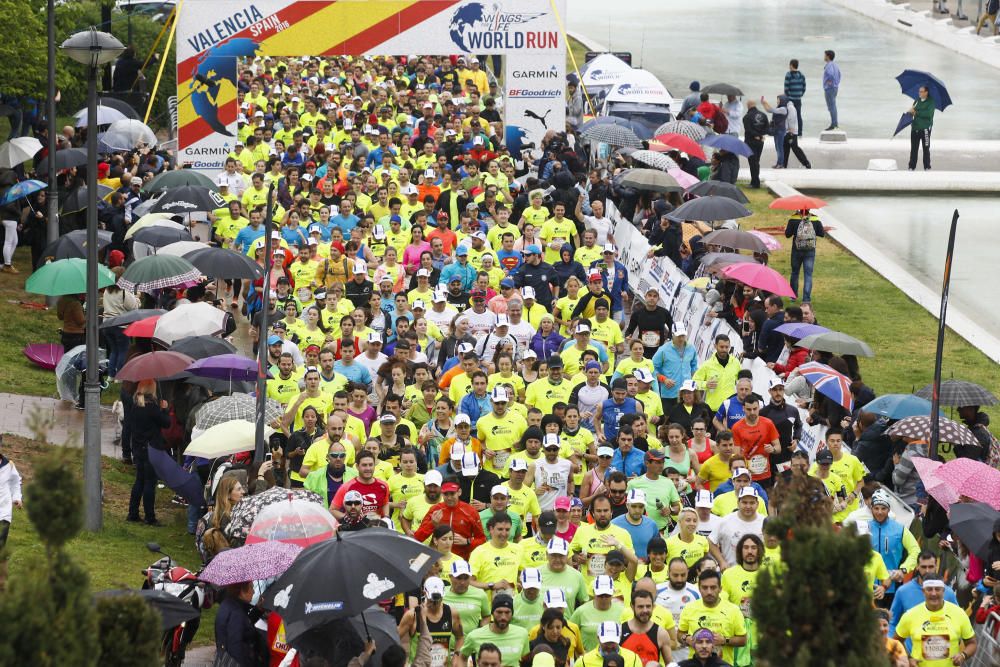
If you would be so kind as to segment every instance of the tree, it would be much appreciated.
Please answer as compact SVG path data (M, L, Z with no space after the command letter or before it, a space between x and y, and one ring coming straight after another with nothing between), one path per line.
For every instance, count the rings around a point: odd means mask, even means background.
M7 65L0 68L0 94L11 97L39 97L44 99L47 79L46 36L45 14L39 14L32 5L21 0L0 0L0 15L5 19L0 25L0 61Z
M877 629L870 582L866 580L864 569L872 553L868 539L859 537L853 528L835 532L832 522L832 502L826 494L816 495L815 479L796 474L779 495L778 516L768 521L768 532L781 541L781 565L777 569L765 568L759 574L752 602L759 638L754 664L763 667L870 667L888 665L888 658Z
M155 667L159 662L159 640L161 624L159 615L138 594L102 596L97 599L96 608L99 627L100 651L98 663L102 667Z

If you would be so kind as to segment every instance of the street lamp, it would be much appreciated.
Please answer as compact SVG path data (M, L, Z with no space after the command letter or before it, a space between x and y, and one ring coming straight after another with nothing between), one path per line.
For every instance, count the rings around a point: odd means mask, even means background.
M97 179L97 75L99 66L113 62L126 48L112 35L92 29L70 36L61 46L64 53L88 68L87 185L87 224L86 337L86 357L87 363L84 391L85 418L84 447L85 528L96 533L102 527L100 388L98 362L98 298Z

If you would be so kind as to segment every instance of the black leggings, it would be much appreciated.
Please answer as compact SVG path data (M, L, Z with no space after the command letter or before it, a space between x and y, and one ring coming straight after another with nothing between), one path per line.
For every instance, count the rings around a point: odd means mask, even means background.
M150 462L147 444L136 444L133 448L132 456L135 469L135 480L131 492L128 517L134 520L139 520L139 504L141 499L146 522L152 522L156 520L155 511L155 500L157 481L156 473Z

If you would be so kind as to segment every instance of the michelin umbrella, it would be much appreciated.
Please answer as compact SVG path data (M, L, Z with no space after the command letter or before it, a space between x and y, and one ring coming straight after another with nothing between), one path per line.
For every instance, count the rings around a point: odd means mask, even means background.
M42 265L28 278L25 284L25 290L32 293L41 294L49 296L59 296L71 294L79 294L85 291L87 282L87 260L77 258L59 260ZM99 289L115 284L115 276L104 264L97 267Z
M6 142L0 146L0 167L12 169L31 159L42 149L42 145L40 141L33 137L17 137Z
M718 196L727 197L742 204L747 204L749 201L745 194L735 185L722 181L696 181L696 183L686 189L685 193L689 195L700 196Z
M236 347L224 339L212 336L201 335L183 337L176 341L170 346L170 350L182 353L196 360L219 355L232 354L236 352Z
M1000 513L986 504L981 502L972 503L956 503L951 505L949 513L949 524L952 531L979 559L988 560L990 556L990 548L994 538L994 532L999 532L998 520L1000 520Z
M46 246L41 255L41 263L48 261L75 258L86 259L86 246L87 230L81 229L72 231L62 235L55 241ZM112 232L104 230L97 230L99 251L112 242Z
M184 623L196 619L200 614L200 610L196 609L191 603L163 590L149 589L136 590L132 589L115 589L96 592L95 596L99 606L101 598L135 595L141 598L152 608L157 611L161 619L161 630L167 631Z
M331 656L342 653L352 657L360 653L365 639L370 638L375 644L376 650L369 662L374 665L381 664L381 655L392 645L400 646L399 633L394 619L379 607L371 607L360 614L346 619L339 619L328 622L304 633L289 644L303 655L316 655ZM342 646L346 642L354 647L349 650Z
M56 151L56 170L60 171L74 167L85 165L87 162L87 153L85 149L79 148L68 148ZM48 160L43 160L36 171L43 175L47 174L48 166Z
M302 500L314 503L322 508L327 509L322 499L317 493L303 489L288 489L280 487L273 487L263 492L245 497L233 507L230 516L230 520L224 531L229 541L232 546L242 546L255 519L265 508L276 503L285 502L291 499Z
M226 202L217 191L199 185L189 185L169 189L158 199L151 209L151 212L156 212L176 214L187 214L195 212L202 212L213 211L226 206Z
M655 130L654 135L671 134L680 134L686 136L696 142L701 140L706 137L708 133L706 129L698 124L690 121L682 120L674 120L663 124Z
M943 111L953 103L944 83L934 75L928 72L917 70L906 69L896 77L903 93L914 100L919 99L919 88L927 87L929 96L933 100L935 108L939 111Z
M987 406L996 405L999 401L993 394L983 387L972 382L951 379L941 382L940 389L940 405L957 407L976 406ZM933 385L927 385L914 393L924 398L930 400L932 396Z
M335 619L356 615L378 602L421 586L424 577L440 556L439 552L395 531L382 528L369 528L363 531L349 533L311 546L302 552L291 567L264 594L264 607L279 613L284 621L288 640L292 641L311 629ZM337 576L329 576L331 563L338 563Z
M806 337L799 341L799 347L827 352L838 355L851 355L871 358L875 356L873 351L867 343L849 335L840 332L830 331L825 333L815 334Z
M700 143L703 145L708 146L746 157L753 155L753 150L745 143L735 136L727 134L711 135L705 137Z
M136 309L105 320L100 324L100 328L106 328L116 326L124 326L154 316L164 314L166 311L162 309Z
M263 268L249 256L227 248L211 247L203 247L184 254L184 258L189 261L206 275L214 278L231 279L248 279L255 280L263 276Z
M837 403L850 413L853 409L853 398L850 392L851 379L826 365L818 362L809 362L799 366L797 370L815 390Z
M181 169L161 172L150 181L144 184L141 189L144 192L156 193L175 188L186 186L197 186L207 188L214 191L219 191L212 179L199 172L192 169Z
M46 188L47 184L39 180L29 179L30 180L21 181L10 187L4 194L0 201L0 205L5 205L26 197Z
M182 468L172 456L165 450L154 447L148 447L148 453L149 461L156 473L158 478L168 487L176 493L187 500L192 506L201 507L205 505L203 483L198 475Z

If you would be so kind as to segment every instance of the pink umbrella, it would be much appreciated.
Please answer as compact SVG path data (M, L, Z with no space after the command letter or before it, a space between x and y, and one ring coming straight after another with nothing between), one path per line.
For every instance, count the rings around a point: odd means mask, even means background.
M304 548L332 537L339 523L323 505L309 501L293 499L293 500L274 503L266 507L258 514L250 528L245 544L253 544L268 541L278 541L297 545Z
M269 541L252 544L248 544L238 548L225 550L219 553L199 575L200 579L219 586L224 586L237 583L267 579L279 576L285 572L303 549L299 545L275 541Z
M46 370L54 370L64 354L64 347L60 344L38 343L26 346L23 350L24 355L33 363Z
M961 489L965 487L967 481L971 480L986 479L993 474L997 474L997 471L986 464L969 458L957 458L944 464L934 472L935 476L957 492L961 493Z
M725 267L721 273L726 278L735 280L751 287L767 291L779 296L794 297L795 293L788 282L781 274L767 266L755 263L739 263Z
M116 376L117 380L137 382L148 379L158 379L167 377L183 371L195 361L190 357L180 353L168 351L154 351L133 357L121 368Z
M764 243L768 250L779 250L781 246L780 242L771 235L762 231L754 229L749 231L750 234L757 237Z
M935 474L943 466L942 462L923 457L914 457L913 464L924 485L925 491L947 510L952 504L958 501L959 494Z
M980 462L969 459L955 459L959 460L968 460L978 464L977 469L980 471L969 477L959 485L957 490L958 494L989 505L995 509L1000 511L1000 471Z
M689 174L678 168L668 169L667 173L674 178L677 183L682 187L686 189L699 182L700 182L698 178Z

